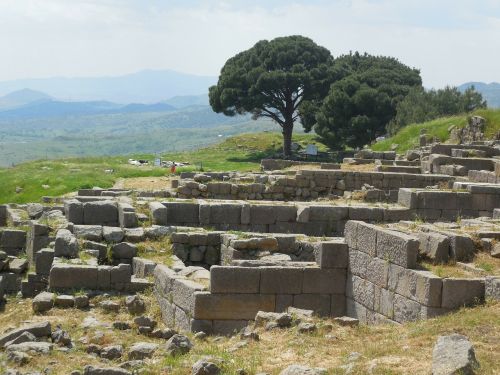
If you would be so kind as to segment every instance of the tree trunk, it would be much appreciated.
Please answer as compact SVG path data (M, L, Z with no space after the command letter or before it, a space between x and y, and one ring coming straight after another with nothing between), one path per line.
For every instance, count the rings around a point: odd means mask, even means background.
M291 119L289 120L284 123L282 132L283 136L283 153L285 158L290 158L292 154L291 145L292 147L292 141L293 125L294 125L292 120Z

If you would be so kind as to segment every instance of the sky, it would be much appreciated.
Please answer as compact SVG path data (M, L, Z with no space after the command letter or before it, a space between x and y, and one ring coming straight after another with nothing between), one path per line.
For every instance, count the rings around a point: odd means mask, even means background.
M438 88L448 85L457 85L469 81L500 82L500 0L287 0L219 1L213 0L0 0L0 80L53 77L110 76L126 74L146 69L170 69L193 74L216 76L227 59L235 54L252 46L259 40L294 34L304 35L330 50L334 56L356 51L393 56L409 66L420 69L424 86Z

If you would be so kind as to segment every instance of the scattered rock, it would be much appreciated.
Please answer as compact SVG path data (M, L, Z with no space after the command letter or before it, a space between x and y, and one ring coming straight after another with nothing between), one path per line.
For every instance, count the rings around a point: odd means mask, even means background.
M32 334L37 338L46 337L50 337L51 333L51 326L50 322L46 321L41 321L43 322L39 322L26 325L20 327L12 330L0 336L0 347L2 347L8 342L13 340L25 332L28 332Z
M260 339L259 334L250 328L249 327L245 327L241 332L240 335L240 339L245 340L259 341Z
M32 302L32 307L34 312L37 313L42 313L47 311L51 309L54 305L55 295L54 293L46 292L42 292L35 296Z
M27 353L17 351L7 352L7 360L10 362L21 366L26 364L30 361L31 357Z
M73 296L69 295L57 295L55 299L54 305L57 307L64 308L70 308L74 307L75 303L75 300Z
M72 343L71 338L68 332L64 330L62 330L60 326L56 326L58 327L51 333L52 342L61 346L71 347Z
M14 351L26 353L47 354L52 351L53 345L49 343L45 342L25 342L23 343L10 345L6 349L7 352L12 352Z
M110 346L106 346L101 349L99 354L101 358L104 358L110 360L121 358L123 354L123 347L120 345L112 345Z
M104 368L100 367L94 367L89 365L84 367L84 375L131 375L132 373L125 369L113 367Z
M100 355L101 351L102 350L100 346L93 344L89 344L86 348L86 353L91 354Z
M451 375L455 374L468 375L474 374L476 369L480 367L479 363L476 359L474 349L467 337L459 334L454 334L447 336L439 336L433 350L432 371L432 375Z
M151 318L146 316L139 316L134 319L134 323L139 327L149 327L152 329L157 326L157 322Z
M345 316L340 317L334 318L334 321L340 325L343 326L347 326L351 327L358 326L359 324L359 320L357 319Z
M116 321L112 323L113 328L120 330L127 330L131 329L131 325L129 323L120 321Z
M146 358L151 358L154 353L158 347L158 345L153 343L141 342L139 342L130 347L128 355L129 360L142 360Z
M167 341L166 346L166 350L168 354L174 356L188 353L193 346L188 337L180 334L176 334Z
M143 360L130 360L132 361L127 361L120 364L120 367L126 369L136 369L141 367L145 364Z
M221 370L215 363L199 359L192 367L192 375L215 375L220 374Z
M285 313L281 313L267 312L259 311L255 318L255 325L260 326L266 324L266 329L273 327L277 327L282 328L290 327L292 322L292 318L291 314Z
M311 333L317 331L317 327L315 324L306 322L303 322L298 325L297 329L299 333Z
M298 365L292 365L280 372L280 375L322 375L327 373L326 369L322 368L311 368L306 366Z
M99 303L99 305L104 311L109 312L118 312L120 309L120 304L114 301L110 300L106 300Z
M127 296L125 302L125 304L129 313L133 315L137 315L145 312L146 309L146 305L143 299L136 295L132 296Z
M194 336L195 339L201 340L203 340L201 341L206 340L207 336L207 334L205 332L201 331L199 332L197 332Z
M5 343L4 346L6 347L10 345L23 343L26 342L36 342L37 340L36 336L29 332L24 332L12 340Z
M171 338L174 335L178 333L178 332L172 329L168 328L164 329L157 329L151 332L150 336L152 337L159 338L167 340ZM196 335L201 332L199 332L193 336L195 337L196 339Z
M75 308L82 309L84 309L88 307L89 305L89 297L86 295L78 295L74 296L74 304Z

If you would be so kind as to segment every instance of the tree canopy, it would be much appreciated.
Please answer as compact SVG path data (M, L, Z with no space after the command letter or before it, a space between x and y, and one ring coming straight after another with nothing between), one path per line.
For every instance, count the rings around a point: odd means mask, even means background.
M323 101L310 101L302 106L301 115L302 123L307 131L314 129L323 141L332 148L341 149L346 146L353 147L363 146L385 132L385 126L395 116L398 103L403 100L412 88L421 86L422 82L419 71L403 64L394 58L381 56L362 55L357 52L342 56L335 60L332 70L342 77L333 83Z
M480 93L475 90L474 86L471 86L462 93L455 87L445 87L444 89L432 90L425 90L422 88L417 88L410 90L409 94L399 103L396 109L396 115L390 122L387 127L389 134L394 135L400 128L413 123L418 123L428 121L439 117L471 112L479 108L485 108L487 104Z
M253 118L266 117L276 122L282 129L284 139L283 150L285 156L291 155L291 138L295 121L299 118L299 109L304 101L313 102L319 100L325 96L336 72L332 70L333 58L329 50L314 43L311 39L301 36L288 36L274 39L270 41L264 40L260 41L251 48L236 55L227 61L221 71L217 84L209 88L210 105L215 112L233 116L238 114L251 113Z

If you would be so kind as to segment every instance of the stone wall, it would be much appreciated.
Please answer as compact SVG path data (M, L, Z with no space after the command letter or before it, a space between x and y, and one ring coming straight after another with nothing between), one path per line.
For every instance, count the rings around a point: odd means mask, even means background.
M385 192L388 200L393 202L397 200L397 192L400 187L415 188L422 188L439 184L448 184L454 181L453 177L441 175L426 175L411 173L402 173L400 169L396 172L361 172L334 170L300 170L294 175L287 176L283 175L272 176L266 175L254 175L252 183L217 182L206 182L183 180L177 191L178 197L185 198L234 199L267 200L309 200L327 196L343 196L345 191L350 192L361 189L367 184ZM409 167L393 167L397 168L411 168Z
M74 224L92 225L119 226L126 228L137 227L138 222L134 207L127 203L117 202L110 200L92 200L87 202L83 202L77 199L65 200L64 207L65 215L68 221Z
M471 305L484 300L485 288L485 278L471 279L447 278L443 279L428 271L415 269L419 244L417 239L406 234L385 229L358 221L349 221L346 226L346 241L349 247L349 262L346 289L346 301L347 315L366 323L404 322L430 318L441 315L466 305Z
M285 203L277 204L270 202L266 204L252 204L238 201L220 202L197 200L175 200L177 201L155 202L150 203L151 214L154 224L212 228L216 230L233 230L266 233L287 233L304 234L314 236L334 236L342 234L347 220L361 220L369 222L391 222L411 219L413 215L412 211L406 208L394 207L384 207L317 204L312 205L290 204Z
M248 324L260 310L280 312L284 311L290 306L315 310L317 314L325 316L340 316L345 314L345 288L347 257L347 246L340 241L335 244L321 248L319 256L320 263L300 262L290 262L286 265L274 266L259 266L258 261L249 267L243 266L213 266L210 270L210 285L204 285L188 279L168 267L160 265L155 268L155 294L161 309L163 319L167 325L190 331L203 331L209 333L228 334L240 329Z
M460 217L471 217L486 216L491 217L494 208L500 207L500 186L464 183L456 182L453 187L458 190L449 191L435 190L434 189L426 190L400 189L399 194L398 203L405 207L414 210L415 215L425 220L449 220L454 221Z

